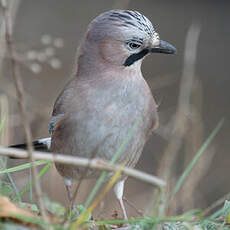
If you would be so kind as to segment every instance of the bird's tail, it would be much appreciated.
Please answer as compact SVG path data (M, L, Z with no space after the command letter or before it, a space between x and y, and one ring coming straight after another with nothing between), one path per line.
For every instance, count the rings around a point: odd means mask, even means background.
M39 139L35 141L32 142L34 143L32 143L34 147L35 150L42 151L49 151L50 149L51 142L51 138L49 137L47 138L45 138ZM28 144L19 144L15 145L8 146L14 148L26 149L27 145Z

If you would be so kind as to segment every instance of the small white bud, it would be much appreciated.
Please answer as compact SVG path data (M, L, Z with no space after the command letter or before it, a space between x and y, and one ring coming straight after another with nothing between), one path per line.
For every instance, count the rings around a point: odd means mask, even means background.
M37 53L37 60L41 62L45 62L47 59L47 57L45 53L43 52L39 52L41 53Z
M47 35L42 35L41 39L41 43L45 45L47 45L51 44L52 40L51 36L46 34Z
M53 41L54 46L58 48L62 48L64 46L64 42L62 38L58 38L54 39L54 43Z
M37 74L41 72L42 68L41 67L38 63L33 63L30 65L30 69L32 72Z
M61 68L61 61L60 60L56 58L52 58L49 62L49 63L52 68L57 69Z
M35 60L37 57L37 52L33 50L29 50L26 54L27 59L30 60Z

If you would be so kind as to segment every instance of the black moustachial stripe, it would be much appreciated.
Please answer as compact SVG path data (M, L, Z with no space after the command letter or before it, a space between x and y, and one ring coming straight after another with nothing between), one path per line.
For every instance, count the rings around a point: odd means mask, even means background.
M132 64L140 59L141 59L150 52L149 49L145 49L143 50L138 53L130 55L126 60L124 64L124 66L131 66Z

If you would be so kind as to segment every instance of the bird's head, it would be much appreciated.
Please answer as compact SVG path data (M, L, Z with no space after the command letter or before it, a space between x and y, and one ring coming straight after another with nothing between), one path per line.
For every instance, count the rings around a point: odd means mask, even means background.
M143 15L136 11L124 10L113 10L103 13L94 19L90 24L87 31L85 39L88 44L90 44L92 50L96 47L98 51L97 55L99 55L104 61L113 65L127 67L137 66L136 65L140 66L143 59L147 54L152 53L159 53L172 54L176 53L176 48L167 42L160 40L159 35L154 29L151 22Z

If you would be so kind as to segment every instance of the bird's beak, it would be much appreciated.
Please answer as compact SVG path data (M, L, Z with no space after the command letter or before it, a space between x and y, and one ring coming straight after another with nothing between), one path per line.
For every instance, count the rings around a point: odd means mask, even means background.
M165 41L161 40L160 41L159 45L151 47L149 50L150 52L155 53L173 54L175 54L177 51L175 47L169 43Z

